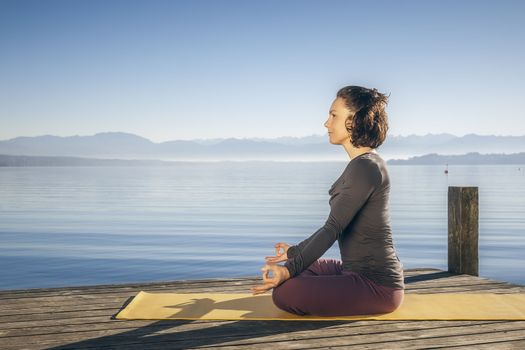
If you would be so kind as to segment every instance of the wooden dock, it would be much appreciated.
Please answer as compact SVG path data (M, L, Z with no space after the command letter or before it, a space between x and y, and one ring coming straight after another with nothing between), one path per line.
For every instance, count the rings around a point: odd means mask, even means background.
M112 317L140 291L196 293L203 292L230 293L250 293L250 286L261 283L261 275L248 278L236 278L192 280L146 283L0 291L0 349L178 349L197 348L220 349L309 349L320 348L363 349L525 349L525 321L420 321L375 320L315 321L246 320L238 321L180 320L149 321L141 320L117 320ZM405 293L525 293L525 286L478 277L478 187L450 187L448 193L448 271L424 268L405 270Z
M146 283L0 291L0 349L173 349L196 348L231 349L295 349L302 348L406 349L525 349L525 321L396 321L370 320L348 321L210 321L181 320L157 321L131 320L116 320L111 318L128 300L141 290L155 292L209 292L226 293L235 292L250 293L249 286L262 282L260 275L252 278L235 278ZM457 274L435 269L422 268L405 270L406 293L477 292L512 293L525 293L525 286L464 274Z

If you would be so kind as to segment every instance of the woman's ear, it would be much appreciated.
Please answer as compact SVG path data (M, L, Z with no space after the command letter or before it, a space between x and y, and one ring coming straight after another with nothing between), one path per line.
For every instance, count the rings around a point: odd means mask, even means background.
M353 123L353 119L355 115L356 114L351 114L346 118L345 123L345 127L346 127L348 132L351 134L352 127Z

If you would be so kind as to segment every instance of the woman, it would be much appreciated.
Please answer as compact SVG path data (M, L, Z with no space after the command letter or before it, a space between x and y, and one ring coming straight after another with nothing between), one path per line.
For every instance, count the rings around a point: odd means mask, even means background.
M390 188L390 182L386 164L376 150L385 140L388 128L388 119L385 110L389 98L375 89L347 85L339 90L331 106L328 119L325 123L332 144L342 145L350 157L350 161L339 178L334 183L328 192L331 196L329 202L331 208L326 224L298 245L291 246L281 242L276 244L276 257L266 257L266 265L262 268L264 284L251 287L253 295L259 294L273 288L272 296L274 304L283 310L300 315L335 316L385 313L392 312L400 306L404 297L404 284L403 265L398 257L393 244L388 205ZM319 258L338 240L342 260ZM285 260L284 266L276 264Z

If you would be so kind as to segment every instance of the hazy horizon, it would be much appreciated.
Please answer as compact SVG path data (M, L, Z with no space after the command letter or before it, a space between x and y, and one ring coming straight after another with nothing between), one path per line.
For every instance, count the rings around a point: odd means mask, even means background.
M176 140L179 141L205 140L224 139L267 139L292 138L321 137L326 135L324 134L314 134L299 136L287 136L261 137L222 137L198 138L200 137L193 138L179 139L179 138L162 141L155 141L141 135L119 131L102 131L91 134L86 134L82 135L78 134L64 135L42 134L38 135L21 135L7 139L0 139L0 141L7 141L21 137L33 137L50 136L63 137L63 138L76 136L83 137L95 136L96 134L113 133L117 133L132 134L149 140L154 143L159 143L172 141ZM461 135L457 135L447 132L441 133L412 134L404 135L396 135L390 134L389 137L410 137L412 136L421 137L433 135L441 135L446 134L458 137L463 137L468 135L485 136L508 137L518 137L525 136L525 134L521 135L507 135L489 134L467 133Z

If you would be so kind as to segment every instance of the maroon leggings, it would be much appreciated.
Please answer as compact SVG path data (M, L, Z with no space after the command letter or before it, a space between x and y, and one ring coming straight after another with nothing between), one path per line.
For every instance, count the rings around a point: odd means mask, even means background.
M393 311L401 305L404 297L404 290L391 288L379 285L367 278L353 271L343 270L342 261L334 259L326 259L320 258L294 278L289 279L273 289L272 298L275 305L282 310L299 315L334 316L344 316L369 314L388 313Z

